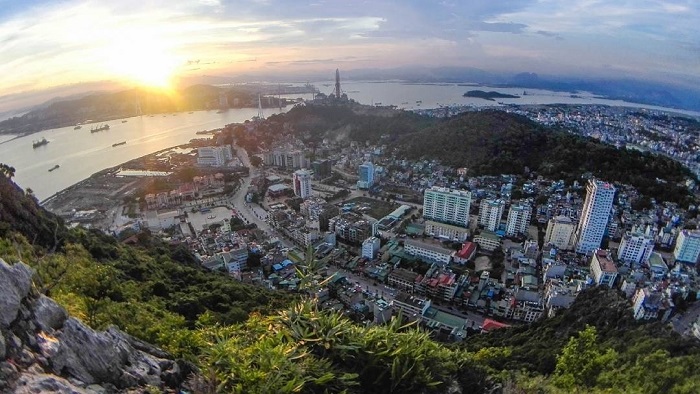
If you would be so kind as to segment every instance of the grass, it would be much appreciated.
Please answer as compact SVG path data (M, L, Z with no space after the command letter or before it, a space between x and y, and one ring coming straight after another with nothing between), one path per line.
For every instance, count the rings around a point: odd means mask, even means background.
M354 203L357 205L365 203L369 205L370 210L363 212L376 219L380 219L392 212L400 206L400 204L367 197L357 197L347 201L347 203Z

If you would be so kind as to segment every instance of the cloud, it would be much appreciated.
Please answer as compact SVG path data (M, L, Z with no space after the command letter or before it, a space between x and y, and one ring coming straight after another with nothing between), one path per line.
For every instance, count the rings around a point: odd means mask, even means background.
M290 2L286 0L202 0L183 2L164 0L66 0L58 3L33 0L9 2L0 0L0 91L8 93L97 80L118 80L121 76L113 73L109 64L115 49L152 42L153 49L167 54L181 63L178 72L184 76L255 71L259 67L308 70L339 62L358 67L390 67L406 65L464 65L488 69L566 73L606 72L601 65L607 63L624 72L686 76L697 75L700 7L695 0L498 0L375 0ZM195 65L186 63L191 59L201 60Z

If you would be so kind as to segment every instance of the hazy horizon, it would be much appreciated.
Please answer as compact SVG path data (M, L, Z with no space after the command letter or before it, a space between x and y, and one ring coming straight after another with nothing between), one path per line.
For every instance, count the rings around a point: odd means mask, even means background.
M157 0L146 2L130 0L117 2L73 0L12 2L0 0L0 65L0 112L21 108L82 89L78 86L124 87L137 86L169 87L190 80L255 76L331 75L333 70L391 69L405 67L470 67L501 75L531 72L549 76L600 79L631 79L666 83L676 86L697 86L700 57L700 5L689 1L537 1L402 1L394 0L335 2L318 1L292 4L278 0L236 1L207 0L180 2Z

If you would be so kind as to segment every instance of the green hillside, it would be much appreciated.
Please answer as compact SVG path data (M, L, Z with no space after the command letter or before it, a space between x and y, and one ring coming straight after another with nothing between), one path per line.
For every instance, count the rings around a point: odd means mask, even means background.
M581 174L588 172L601 179L633 185L643 194L661 201L688 203L692 198L681 183L694 176L680 164L666 157L622 149L562 131L541 126L524 117L500 111L491 110L464 113L434 126L412 133L402 135L396 145L400 155L412 159L436 159L446 165L457 167L467 167L472 175L494 175L506 173L523 174L526 168L550 178L571 180L580 179Z
M633 320L628 302L613 291L603 288L584 291L571 308L555 318L472 337L462 344L446 345L437 342L415 325L404 325L397 319L385 326L359 326L335 312L319 311L313 301L237 283L226 276L201 269L185 249L168 246L144 233L137 236L137 245L126 245L100 232L65 228L57 218L36 205L35 199L14 185L7 177L0 177L0 211L4 225L0 238L0 257L9 263L24 261L38 271L33 281L38 290L54 298L72 314L98 329L114 324L124 331L195 363L200 370L188 383L193 392L202 393L460 393L512 392L517 393L695 393L700 385L700 376L695 367L700 361L700 347L696 342L682 338L660 323L642 324ZM315 263L301 267L302 283L314 285Z

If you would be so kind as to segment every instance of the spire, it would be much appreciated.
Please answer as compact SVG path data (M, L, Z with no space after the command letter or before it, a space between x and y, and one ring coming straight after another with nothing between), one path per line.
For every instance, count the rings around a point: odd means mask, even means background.
M340 79L339 69L336 69L335 86L335 94L337 99L339 99L341 98L341 94Z

